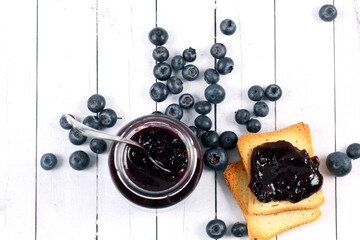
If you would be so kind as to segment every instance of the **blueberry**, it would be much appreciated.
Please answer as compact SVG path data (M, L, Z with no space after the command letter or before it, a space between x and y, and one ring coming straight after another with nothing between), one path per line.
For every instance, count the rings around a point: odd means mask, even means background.
M169 56L169 52L168 49L162 46L158 46L160 47L156 47L153 51L152 55L154 59L155 60L159 62L162 62L167 60Z
M105 141L101 139L92 139L90 142L90 149L95 153L100 154L105 152L107 148L107 145Z
M218 59L225 57L227 50L224 44L220 43L217 43L213 44L210 50L211 55L215 58Z
M319 11L319 17L324 21L325 21L329 22L334 20L337 16L337 9L332 5L325 5L321 7Z
M282 92L281 88L278 85L274 84L270 84L265 90L265 94L266 98L270 100L271 101L277 101L282 96Z
M225 75L232 72L232 71L234 67L234 63L232 59L228 57L223 57L217 61L217 70L219 74Z
M212 109L212 108L211 104L207 101L201 100L203 101L200 101L196 102L194 107L196 112L202 115L207 115Z
M117 120L117 115L114 110L113 110L109 108L107 109L105 109L100 112L99 117L100 121L103 126L108 128L114 126L116 124Z
M209 237L214 239L218 239L224 236L226 232L226 225L223 220L217 219L212 219L206 226L206 231Z
M50 170L54 168L56 166L57 162L57 158L54 154L50 153L45 153L41 158L40 163L41 167L45 170Z
M225 149L232 149L236 146L238 138L236 134L232 131L226 131L220 134L219 140L220 146L224 148Z
M155 77L156 78L161 81L163 81L169 79L171 75L172 71L171 67L168 63L164 62L161 62L156 64L153 69L153 73Z
M161 115L164 114L160 111L154 111L150 114L157 115Z
M226 93L223 87L217 84L211 84L206 88L204 93L206 98L208 102L215 104L221 103L225 98Z
M189 81L192 81L197 79L199 75L199 71L197 67L191 64L187 65L182 69L182 74L183 78Z
M84 170L88 165L90 161L89 155L86 152L79 150L72 153L69 158L69 163L72 168L76 170Z
M169 91L174 94L178 94L178 93L182 92L183 88L183 83L180 78L173 76L167 80L166 84Z
M72 129L72 127L67 121L65 117L65 115L61 115L63 116L61 117L59 122L61 127L64 129ZM74 116L70 114L69 114L73 119L74 117Z
M199 115L199 116L195 118L194 123L197 128L206 131L210 130L212 126L212 122L210 118L204 115Z
M213 69L210 68L208 69L204 72L204 80L209 84L213 84L218 82L220 78L219 74Z
M84 143L87 139L87 137L82 134L77 130L75 129L71 129L69 133L69 139L72 144L76 145L80 145Z
M183 57L185 61L189 62L193 62L196 58L197 54L196 55L196 50L190 47L190 48L184 50L183 53Z
M157 102L161 102L165 100L167 98L168 94L168 89L166 85L160 82L155 82L150 88L149 92L150 96L153 100Z
M242 223L237 222L232 226L231 230L231 234L232 232L233 236L238 237L242 237L247 235L247 225Z
M267 116L269 112L269 108L267 104L265 102L261 101L255 103L253 109L255 116L259 117L263 117Z
M351 171L352 167L352 161L345 153L339 152L333 152L328 155L326 161L326 165L329 171L333 174L338 177L341 177L346 175Z
M97 113L104 109L106 103L105 99L102 95L98 94L94 94L89 98L87 102L87 106L90 111L94 113Z
M346 151L346 152L348 156L349 157L353 159L357 159L360 158L360 144L358 143L354 143L350 145L349 145Z
M152 29L149 33L148 37L151 43L158 46L163 45L167 42L168 38L168 34L166 30L160 27L155 27L157 28Z
M166 108L165 112L165 116L166 115L179 119L180 121L183 115L183 111L181 107L177 104L171 104Z
M194 126L189 126L190 130L192 131L195 136L198 136L198 129Z
M247 122L247 126L246 127L248 132L250 132L255 133L260 131L261 127L261 122L256 119L251 119Z
M99 119L97 117L93 116L88 116L83 120L83 124L84 124L92 128L99 130L103 127L102 126Z
M204 146L207 147L215 147L219 145L219 137L218 133L212 130L210 130L205 132L204 132L201 137L201 141Z
M235 114L235 121L239 124L247 124L250 119L250 112L248 110L244 109L239 109L241 110L237 110Z
M221 171L223 170L227 167L228 163L228 155L226 151L226 150L221 147L215 147L207 149L204 153L204 162L207 167L213 170L217 171Z
M259 101L263 99L264 95L264 91L262 87L257 85L253 85L255 86L250 87L248 91L248 96L250 100L255 101Z
M174 70L180 70L184 68L185 62L184 58L180 55L177 55L173 57L171 61L171 65Z
M185 108L183 109L188 109L192 107L193 106L195 101L192 95L188 93L184 93L186 94L182 94L179 98L179 103L180 107Z
M232 35L236 30L236 25L234 21L230 19L227 19L223 20L220 24L220 29L223 34L228 35Z

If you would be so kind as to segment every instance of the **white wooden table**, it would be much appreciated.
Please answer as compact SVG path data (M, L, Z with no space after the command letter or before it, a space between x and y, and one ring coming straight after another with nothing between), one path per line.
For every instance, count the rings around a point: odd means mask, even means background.
M196 100L204 99L203 92L207 85L203 79L203 70L215 66L208 50L215 40L227 45L228 55L235 61L235 69L231 74L221 77L219 84L225 88L227 95L225 101L217 106L210 114L217 131L233 130L240 136L246 131L245 127L237 125L234 120L234 112L241 108L250 109L253 104L247 97L247 88L256 84L264 87L275 82L283 88L283 97L275 104L269 102L270 114L262 120L262 131L271 131L302 121L310 125L315 153L320 157L324 183L325 204L321 207L322 215L318 221L278 235L277 240L312 239L341 240L358 238L360 162L354 160L352 173L342 178L335 178L326 170L325 157L335 150L344 151L349 144L360 141L360 112L359 108L360 72L360 0L330 2L319 0L308 1L268 0L250 1L240 0L179 0L175 1L157 0L20 0L2 2L0 10L0 150L0 240L27 239L100 239L160 239L209 239L205 232L207 222L216 217L225 221L229 228L237 221L245 222L241 212L227 187L221 174L204 169L201 180L196 189L184 203L168 211L144 211L130 204L113 185L108 169L108 152L97 156L91 152L87 144L77 147L68 141L67 132L60 128L58 121L63 113L71 113L80 120L90 114L86 106L87 97L100 92L107 100L107 105L124 118L106 132L116 133L126 122L156 110L164 111L167 105L177 101L179 95L172 95L163 103L155 104L149 97L149 88L155 81L152 71L155 62L151 56L153 47L148 40L148 32L157 25L168 30L169 39L165 46L169 49L171 57L192 46L199 53L195 64L201 71L200 78L193 82L184 82L184 92L192 93ZM69 155L80 148L91 155L91 165L85 171L74 171L68 164ZM322 22L318 16L319 7L331 2L338 8L338 18L333 22ZM52 152L60 158L57 167L51 171L43 171L38 161L45 152ZM226 18L232 18L239 28L233 36L224 36L219 29L219 23ZM191 126L196 115L194 110L185 111L184 122ZM240 159L234 149L230 154L231 163ZM224 239L234 239L228 231Z

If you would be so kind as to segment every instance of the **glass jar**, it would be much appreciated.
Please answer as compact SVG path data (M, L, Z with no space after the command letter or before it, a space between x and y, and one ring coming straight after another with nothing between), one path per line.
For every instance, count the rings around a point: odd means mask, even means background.
M119 137L135 139L138 137L146 137L150 130L156 129L163 133L168 134L184 148L186 159L183 164L184 168L181 171L181 175L174 172L170 174L162 172L165 171L150 165L152 171L148 171L140 165L136 165L129 155L134 147L126 144L114 143L111 148L109 156L109 166L111 175L114 183L120 192L130 201L142 207L151 208L163 208L171 206L181 201L189 195L195 188L201 176L203 167L203 162L201 148L197 138L189 128L185 124L178 120L165 115L154 114L141 117L134 120L125 125L117 134ZM166 137L157 139L159 143L169 147L167 154L172 155L168 141ZM152 186L148 183L154 180L156 180L157 185ZM134 174L139 172L143 175ZM171 174L176 174L176 178Z

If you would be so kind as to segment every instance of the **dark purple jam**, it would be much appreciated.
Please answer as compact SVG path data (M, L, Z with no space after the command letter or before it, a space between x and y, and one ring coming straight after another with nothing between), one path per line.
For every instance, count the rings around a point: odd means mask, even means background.
M160 169L151 162L144 151L137 147L131 146L128 147L127 155L127 167L126 171L129 178L138 186L149 191L160 191L168 189L178 183L179 181L185 173L188 163L188 156L186 147L182 140L174 133L166 129L158 127L149 127L141 130L133 135L131 139L136 141L146 148L151 157L161 163L162 163L165 168L172 172L167 172L161 169Z
M273 142L265 143L255 148L253 151L251 159L251 180L249 186L251 190L256 196L259 201L264 202L268 202L272 200L288 200L292 202L297 202L308 197L319 190L321 188L323 181L323 177L318 169L319 165L319 159L315 156L310 158L306 150L299 150L290 143L285 141L279 141L277 142Z

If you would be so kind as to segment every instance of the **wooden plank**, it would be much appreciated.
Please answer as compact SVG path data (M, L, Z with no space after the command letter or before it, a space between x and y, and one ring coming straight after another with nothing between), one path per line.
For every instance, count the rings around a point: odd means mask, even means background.
M36 1L6 1L1 4L0 15L0 58L0 107L2 111L0 122L0 129L2 136L0 143L1 147L0 174L0 239L35 239L35 198L36 166L35 162L36 150Z
M358 95L358 90L360 86L358 79L360 75L359 67L360 59L359 54L360 48L359 37L360 1L345 2L337 1L335 5L338 10L338 16L335 21L335 63L336 125L336 151L346 152L346 148L352 143L360 143L359 135L360 131L360 127L358 121L360 114L356 107L359 102ZM337 178L337 210L337 235L338 239L350 239L357 235L357 224L354 220L353 215L360 212L360 208L356 200L360 198L360 193L353 188L360 184L360 177L359 179L360 168L359 159L352 162L352 171L346 176L341 178Z
M197 53L197 57L193 64L199 68L200 74L197 80L190 82L182 78L180 71L173 74L183 79L184 87L182 94L174 95L170 94L167 100L157 105L159 110L164 112L167 106L172 103L178 103L179 96L184 93L188 93L192 94L196 101L204 100L204 91L207 85L203 78L203 74L206 69L214 67L214 62L209 52L210 47L214 41L214 1L210 0L192 1L188 0L180 1L163 1L158 0L157 22L159 27L163 27L168 31L169 39L165 46L170 51L169 63L174 55L181 55L184 50L190 47L195 48ZM214 172L208 169L204 169L200 182L190 197L177 207L168 211L158 213L158 239L203 239L207 238L205 227L208 221L214 218L215 197L215 177ZM185 111L182 121L188 125L194 125L194 120L197 115L193 108ZM214 121L214 110L207 115ZM149 46L147 52L151 53L153 46Z
M87 108L87 99L96 89L96 1L39 1L39 71L38 86L39 91L38 104L38 160L45 152L52 152L58 156L58 166L52 171L48 172L41 169L38 161L37 228L37 239L94 239L96 232L96 157L91 152L87 143L80 146L72 145L68 139L68 131L62 129L59 125L59 119L63 113L72 113L77 119L82 120L86 116L92 114ZM90 154L90 165L84 171L76 171L71 168L68 162L69 155L76 150L83 150Z
M324 178L323 188L326 201L321 207L322 216L315 222L278 235L278 239L335 239L335 203L334 178L329 175L326 169L325 160L328 153L334 151L335 136L334 127L334 66L333 43L333 28L332 23L323 22L317 14L324 1L299 2L294 12L294 2L278 0L275 7L276 23L276 82L283 90L283 96L277 103L276 109L277 115L277 125L279 129L291 124L303 121L309 125L311 130L314 152L320 159L320 170L323 174Z
M155 26L155 1L140 1L136 0L120 1L106 0L99 1L98 28L99 40L98 44L99 62L99 93L106 97L109 107L113 108L122 118L115 126L105 131L114 134L126 123L136 118L150 113L155 110L155 104L150 98L148 92L151 85L155 80L152 76L152 68L153 62L150 51L148 51L148 31ZM156 239L156 211L148 211L140 209L123 197L112 182L108 168L108 151L104 154L99 155L98 194L98 239L112 239L116 236L121 236L122 239ZM107 147L110 148L110 142Z
M247 93L249 88L254 85L258 85L264 88L268 85L274 82L274 16L273 12L274 6L274 1L260 1L255 2L228 0L217 1L217 10L216 14L217 22L217 42L223 43L227 48L227 55L234 60L235 68L230 74L221 77L219 84L225 88L226 92L226 100L217 106L217 128L219 134L228 130L234 131L239 137L247 131L246 126L237 124L234 118L235 112L239 109L249 109L252 118L256 118L253 114L253 108L254 102L249 99ZM218 218L224 220L229 229L229 233L224 236L224 239L232 239L233 237L230 231L233 224L238 221L245 223L242 213L227 186L221 172L218 173L217 196L217 200ZM262 124L261 132L270 131L275 130L275 114L274 103L269 101L265 101L270 107L269 115L263 118L257 118ZM237 24L237 31L232 35L228 36L223 34L219 28L221 21L228 18L232 19ZM240 159L237 148L229 151L229 163L241 160ZM261 15L262 21L258 20Z

